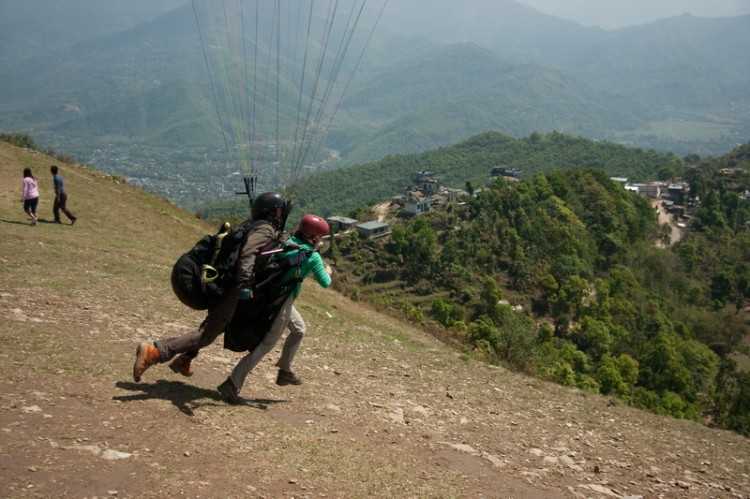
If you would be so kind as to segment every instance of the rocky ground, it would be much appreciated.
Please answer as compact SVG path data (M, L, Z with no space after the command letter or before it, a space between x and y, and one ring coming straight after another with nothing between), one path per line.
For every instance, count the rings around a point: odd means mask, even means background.
M75 226L50 224L49 158L0 145L0 455L0 496L10 498L49 497L267 497L290 497L684 498L750 498L750 441L736 434L627 408L614 400L556 386L471 360L410 325L308 282L298 305L310 328L295 365L305 384L295 387L275 386L277 349L251 374L243 394L255 402L253 406L228 406L214 388L223 381L240 355L223 349L220 341L205 350L195 362L196 375L186 379L159 364L146 372L140 384L133 381L131 371L137 341L179 334L197 325L203 315L183 307L172 295L168 279L171 264L207 227L164 202L87 170L63 165L61 169L70 191L70 206L79 219ZM44 222L31 228L19 205L21 170L30 164L44 188L40 209Z

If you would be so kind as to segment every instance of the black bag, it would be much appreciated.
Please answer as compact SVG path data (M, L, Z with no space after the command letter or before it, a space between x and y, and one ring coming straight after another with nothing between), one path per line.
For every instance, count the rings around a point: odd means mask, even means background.
M302 279L297 275L283 282L279 281L291 267L299 267L315 250L303 250L289 242L281 241L275 247L261 251L256 259L251 299L239 302L229 326L224 334L224 348L237 352L252 351L264 338L285 302ZM291 254L295 250L300 250Z
M174 293L182 303L196 310L204 310L214 307L227 292L235 292L237 264L241 248L250 232L260 225L271 223L265 220L256 221L249 219L237 226L232 226L229 222L225 222L216 234L205 236L195 244L191 250L180 257L174 265L171 274L171 282Z

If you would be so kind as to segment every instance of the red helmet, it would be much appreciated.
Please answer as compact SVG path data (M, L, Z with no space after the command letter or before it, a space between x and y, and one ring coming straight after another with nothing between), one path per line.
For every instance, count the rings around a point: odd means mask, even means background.
M307 214L301 220L298 229L299 233L307 237L328 235L330 231L328 223L317 215Z

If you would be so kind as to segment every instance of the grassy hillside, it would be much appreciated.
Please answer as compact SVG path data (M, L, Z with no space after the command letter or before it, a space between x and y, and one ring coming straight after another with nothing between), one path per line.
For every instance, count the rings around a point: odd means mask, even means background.
M226 405L215 390L239 357L214 344L195 361L196 375L186 380L162 365L150 369L138 385L130 379L135 344L140 340L178 334L196 325L204 315L186 309L171 294L168 277L172 261L210 228L161 199L119 183L104 174L0 143L0 429L0 447L7 458L0 461L0 496L11 498L42 497L331 497L495 497L558 498L632 496L655 497L737 497L750 495L750 441L737 435L630 409L605 398L547 384L484 365L454 352L415 328L307 282L298 305L310 328L296 363L305 385L280 388L273 383L278 348L249 376L245 396L264 402L268 410ZM59 163L70 195L69 206L79 218L75 226L52 224L49 167ZM42 224L31 228L20 206L21 171L29 165L40 179Z

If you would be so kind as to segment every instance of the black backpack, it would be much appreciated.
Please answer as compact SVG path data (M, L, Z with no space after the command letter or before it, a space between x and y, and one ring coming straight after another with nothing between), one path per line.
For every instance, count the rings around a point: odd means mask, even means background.
M174 265L171 274L171 282L174 293L182 303L196 310L209 309L216 305L227 292L235 292L237 264L242 246L248 235L259 225L271 223L265 220L256 221L249 219L237 226L232 226L229 222L225 222L216 234L208 234L198 241L191 250L181 256ZM263 248L277 244L273 241Z
M299 266L316 250L303 250L296 245L286 241L278 241L264 247L256 258L251 300L239 301L232 319L224 334L224 348L237 352L251 351L262 341L285 302L302 279L299 274L281 283L282 278L290 268Z

